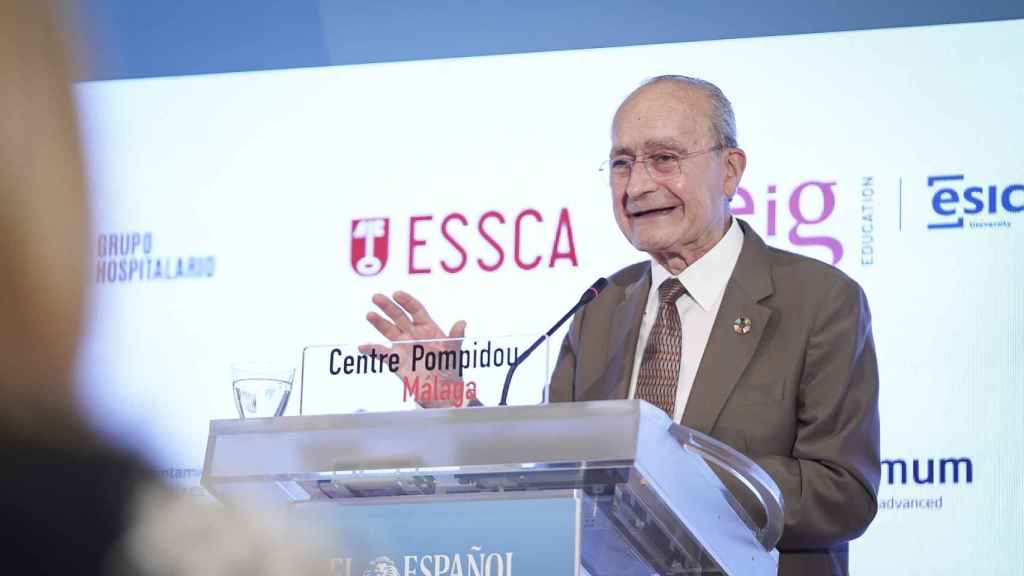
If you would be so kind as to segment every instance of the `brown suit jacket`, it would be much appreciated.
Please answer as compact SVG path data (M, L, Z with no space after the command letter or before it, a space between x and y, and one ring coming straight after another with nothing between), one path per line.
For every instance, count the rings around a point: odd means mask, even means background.
M681 423L715 437L744 453L764 468L780 487L784 499L785 527L779 546L781 575L848 574L848 542L862 534L876 514L880 468L877 366L867 301L859 285L836 268L800 255L768 247L742 219L744 241L737 265L726 287ZM649 261L627 267L609 278L609 286L575 318L562 346L548 391L548 401L569 401L573 368L579 355L576 400L622 399L627 397L640 325L651 280ZM742 316L753 322L749 334L736 334L733 321Z

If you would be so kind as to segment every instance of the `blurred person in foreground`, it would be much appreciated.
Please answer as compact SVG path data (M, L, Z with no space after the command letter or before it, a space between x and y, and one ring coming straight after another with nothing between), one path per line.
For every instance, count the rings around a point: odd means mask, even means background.
M97 438L76 409L71 372L82 326L88 248L87 201L71 90L72 72L54 5L45 0L0 2L0 272L0 455L4 471L0 478L0 535L4 543L3 564L19 568L19 574L141 574L146 575L323 574L327 567L312 562L307 551L283 546L274 530L237 511L204 505L163 485L143 463Z

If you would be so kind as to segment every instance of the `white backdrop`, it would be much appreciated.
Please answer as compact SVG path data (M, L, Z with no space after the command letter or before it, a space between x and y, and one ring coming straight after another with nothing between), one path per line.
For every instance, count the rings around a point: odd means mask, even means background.
M770 244L834 262L864 286L872 308L882 379L882 450L896 474L883 472L880 513L866 535L852 544L852 572L874 574L1018 573L1023 569L1024 349L1024 187L1024 107L1023 22L1004 22L327 68L88 83L77 86L94 193L96 267L149 262L149 278L95 282L89 334L80 362L81 397L97 424L144 454L171 477L194 476L202 461L209 419L235 417L228 364L245 359L277 359L297 365L304 344L361 342L375 335L364 319L373 293L404 289L421 298L445 327L463 317L472 335L536 333L547 328L594 279L642 258L620 235L612 218L609 194L596 169L608 152L610 119L621 98L647 76L676 72L713 80L732 99L749 165L742 183L750 198L733 206ZM350 263L354 219L389 218L388 261L379 276L360 277ZM152 279L155 260L203 258L201 275ZM150 235L130 256L102 255L99 235ZM525 271L515 263L515 217L532 208L521 224L521 260L540 265ZM961 459L957 479L940 477L941 459ZM448 216L447 234L466 251L466 266L456 273L461 253L442 233ZM483 228L505 256L493 272L499 253L478 230L483 215ZM933 508L906 508L908 500L930 499ZM928 228L963 217L963 228Z

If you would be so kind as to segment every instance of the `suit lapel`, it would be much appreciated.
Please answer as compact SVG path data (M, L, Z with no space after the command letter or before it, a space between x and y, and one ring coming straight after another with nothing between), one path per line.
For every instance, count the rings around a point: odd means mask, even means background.
M586 394L585 400L624 399L628 396L639 330L651 282L649 262L640 277L624 287L623 300L615 309L611 317L611 324L608 335L608 362L602 375Z
M726 288L686 405L682 421L683 425L705 433L710 433L729 396L755 353L772 314L771 309L758 303L772 294L770 256L762 240L744 221L738 220L744 233L744 241L740 256ZM750 319L750 331L744 334L737 333L733 324L738 317Z

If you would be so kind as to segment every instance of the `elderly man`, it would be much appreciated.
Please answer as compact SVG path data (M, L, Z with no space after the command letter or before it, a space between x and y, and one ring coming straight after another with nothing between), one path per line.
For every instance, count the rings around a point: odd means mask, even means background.
M611 275L608 288L575 320L565 338L548 391L549 401L642 398L659 407L684 425L712 435L756 460L780 486L785 502L785 528L780 544L780 575L848 574L848 541L862 534L876 513L880 471L877 367L866 299L857 283L827 264L767 246L747 224L730 216L729 205L745 169L746 155L738 146L731 103L714 84L683 76L663 76L648 81L627 97L614 116L611 154L606 166L617 224L632 244L651 258ZM373 300L391 320L371 312L367 319L390 340L445 336L419 303L406 293L396 293L394 302L380 294ZM448 336L462 336L465 324L458 321ZM570 393L574 367L578 367L575 399Z

